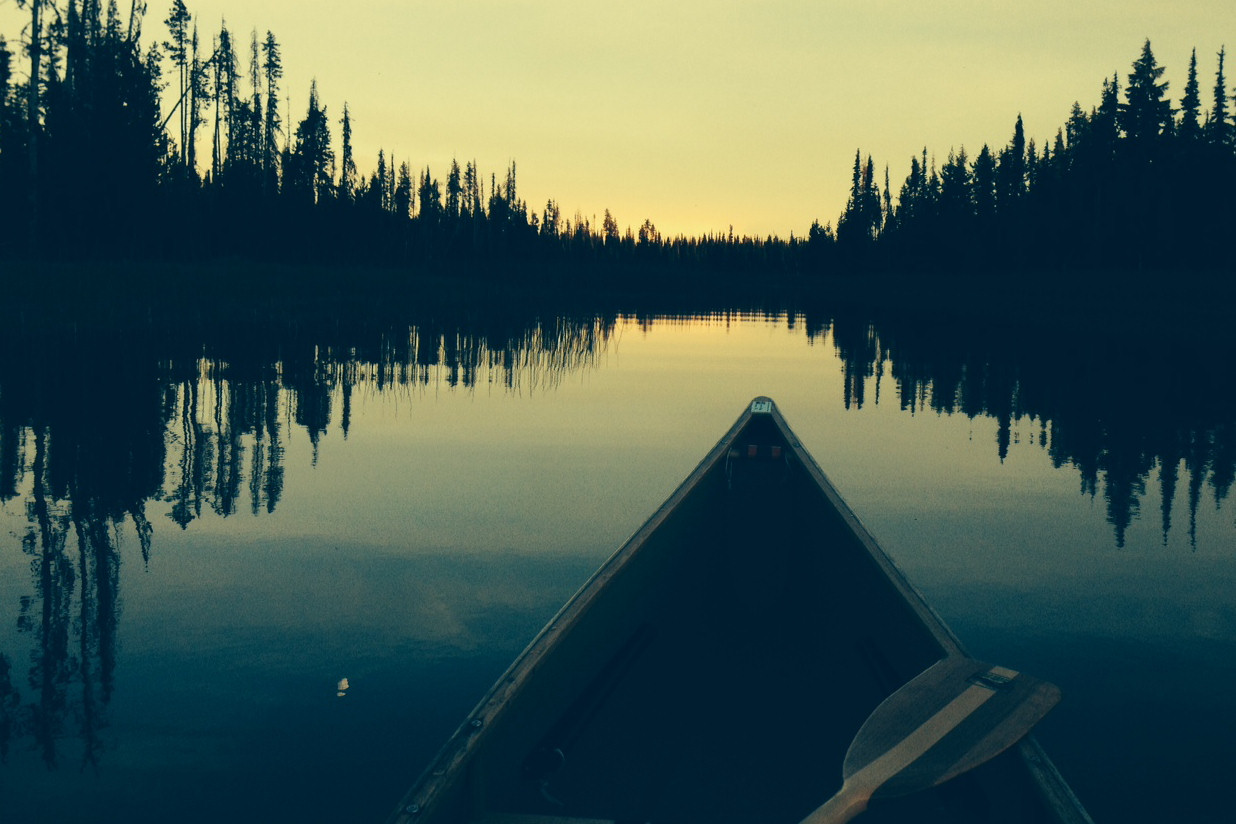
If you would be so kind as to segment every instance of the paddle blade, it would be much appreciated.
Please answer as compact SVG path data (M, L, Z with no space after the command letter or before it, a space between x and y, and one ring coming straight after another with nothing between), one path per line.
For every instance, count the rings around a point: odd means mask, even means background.
M904 795L938 785L989 760L1021 739L1060 699L1060 689L1049 683L1017 672L955 655L936 663L881 703L860 729L850 747L843 766L843 778L866 784L873 798Z

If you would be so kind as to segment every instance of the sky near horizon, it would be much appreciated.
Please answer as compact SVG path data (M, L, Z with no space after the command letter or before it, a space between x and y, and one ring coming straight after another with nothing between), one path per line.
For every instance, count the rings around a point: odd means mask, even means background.
M304 115L311 80L329 112L338 151L340 115L346 100L353 122L358 168L371 174L379 149L444 181L452 158L476 161L486 178L517 162L519 194L537 214L552 197L566 217L599 217L609 208L623 229L651 220L664 235L715 233L805 235L813 220L833 224L846 202L855 150L872 155L881 179L887 165L894 196L923 147L940 162L963 145L972 158L985 143L996 149L1009 141L1018 114L1040 149L1064 123L1075 100L1088 110L1097 103L1103 79L1118 73L1122 88L1148 37L1178 107L1191 50L1197 48L1202 102L1209 109L1220 47L1231 46L1226 67L1230 99L1236 77L1236 4L1230 0L1042 0L1035 4L997 0L938 0L932 3L886 0L704 0L593 2L558 0L348 0L187 0L206 51L222 20L246 50L251 30L272 31L282 47L284 119L293 126ZM0 35L19 42L27 14L12 0L0 0ZM170 0L148 0L144 40L164 40ZM209 129L203 128L199 157L209 157ZM25 60L19 57L15 73L24 80Z

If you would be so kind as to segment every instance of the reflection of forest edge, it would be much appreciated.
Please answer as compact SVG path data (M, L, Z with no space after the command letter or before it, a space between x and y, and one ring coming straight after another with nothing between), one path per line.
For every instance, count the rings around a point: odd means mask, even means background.
M1182 466L1186 469L1189 543L1196 545L1196 518L1206 485L1219 505L1226 499L1236 475L1236 398L1222 365L1231 361L1231 344L1217 341L1206 328L1193 337L1169 326L1149 329L1141 334L1112 336L1108 327L989 325L980 327L949 319L900 315L871 322L838 319L832 326L833 339L845 367L845 405L861 406L873 392L878 403L884 377L891 377L901 409L992 418L998 423L997 448L1002 461L1008 454L1017 430L1029 432L1027 439L1043 447L1055 467L1070 465L1078 469L1082 494L1103 495L1117 546L1123 548L1128 529L1138 517L1151 477L1158 475L1162 540L1167 544Z
M600 313L516 300L480 302L458 293L378 306L321 301L259 302L238 310L235 299L147 307L83 301L72 311L10 304L0 337L0 500L23 500L28 524L21 545L31 559L33 595L21 603L19 627L34 644L27 699L20 697L13 660L0 653L0 759L15 738L32 738L50 768L61 760L58 744L66 734L81 738L85 763L97 763L111 693L120 607L118 534L127 523L136 529L144 558L150 557L154 527L147 515L148 502L159 502L182 529L206 513L273 512L283 494L283 460L288 424L302 429L314 448L333 426L347 438L356 391L408 391L419 387L499 385L511 391L542 391L595 361L624 317L649 325L717 314L690 310L690 303L646 305L629 302ZM888 400L888 379L902 410L991 417L999 423L996 448L1004 459L1019 429L1046 450L1055 466L1076 466L1084 495L1103 495L1117 546L1123 545L1153 476L1160 487L1162 539L1167 540L1178 485L1186 482L1190 540L1207 484L1217 504L1225 500L1236 474L1236 405L1219 369L1228 354L1211 347L1201 359L1192 341L1163 334L1118 340L1080 330L982 327L907 315L882 317L751 303L751 315L787 319L816 340L830 338L843 363L846 407Z
M562 376L584 367L601 351L614 319L524 321L495 308L471 315L464 327L438 322L442 306L428 307L412 322L358 320L381 310L312 301L297 308L264 306L222 312L219 303L161 307L115 306L104 312L88 301L79 301L77 311L10 303L0 339L0 501L22 500L27 522L21 548L31 559L33 595L22 599L17 629L31 637L32 653L24 699L13 659L0 650L0 764L16 739L31 738L49 768L60 766L65 735L81 739L83 766L97 766L113 680L119 614L120 535L130 522L137 531L143 558L150 558L154 526L146 515L149 502L158 502L183 529L207 511L226 517L245 507L254 513L274 511L283 493L283 460L288 424L303 429L315 449L332 424L348 436L353 392L365 386L381 392L438 384L467 387L493 381L512 391L542 391Z

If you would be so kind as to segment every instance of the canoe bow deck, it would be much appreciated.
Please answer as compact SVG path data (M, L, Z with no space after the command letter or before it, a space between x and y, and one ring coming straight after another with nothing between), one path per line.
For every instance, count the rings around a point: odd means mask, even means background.
M605 563L522 653L456 732L389 819L400 824L488 822L492 824L569 824L573 822L797 822L837 791L847 746L870 712L896 689L942 657L962 654L960 644L870 536L801 445L771 400L758 397L663 506ZM862 822L1090 822L1084 810L1032 737L986 764L932 790L905 797L873 801Z

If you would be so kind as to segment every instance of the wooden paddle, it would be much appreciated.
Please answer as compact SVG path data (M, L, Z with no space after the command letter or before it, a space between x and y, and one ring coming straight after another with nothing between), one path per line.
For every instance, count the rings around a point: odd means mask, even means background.
M1060 690L1051 684L1014 671L958 656L942 659L887 698L868 717L849 746L843 767L843 785L836 795L805 818L801 824L843 824L861 813L873 797L893 797L923 790L942 783L989 760L1022 738L1060 699Z

